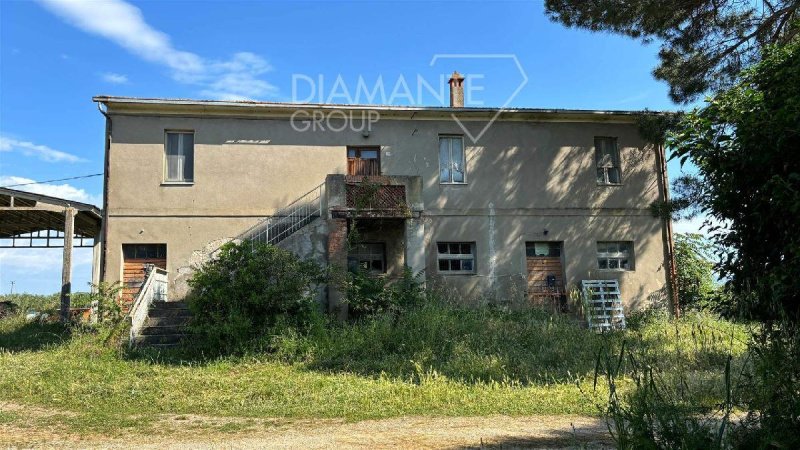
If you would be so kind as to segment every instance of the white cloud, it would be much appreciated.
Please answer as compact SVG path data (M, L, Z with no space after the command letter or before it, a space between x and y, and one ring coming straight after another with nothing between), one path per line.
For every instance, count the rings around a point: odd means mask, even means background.
M44 161L49 162L68 162L72 163L86 161L75 155L48 147L48 146L37 144L27 141L22 141L3 136L0 136L0 151L10 151L17 150L28 156L35 156Z
M205 58L191 52L179 50L173 46L169 36L146 23L140 9L122 0L88 1L56 0L39 0L43 6L66 21L86 32L100 36L110 40L135 55L147 61L167 67L176 81L199 86L202 94L220 98L255 98L274 95L278 92L276 87L257 77L272 69L266 60L260 56L247 52L236 53L230 60L222 61Z
M63 184L36 184L14 187L14 189L66 199L84 203L88 203L97 206L102 205L102 196L88 193L87 191L65 183ZM22 177L12 176L0 176L0 186L4 186L28 183L36 181L34 180Z
M127 84L129 80L126 75L109 72L101 74L101 78L105 81L109 83L116 84Z

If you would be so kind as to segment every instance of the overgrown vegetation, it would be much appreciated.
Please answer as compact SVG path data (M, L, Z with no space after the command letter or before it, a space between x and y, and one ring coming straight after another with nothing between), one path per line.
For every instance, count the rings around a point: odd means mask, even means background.
M487 308L469 309L431 299L400 314L385 312L350 322L327 321L313 322L303 330L279 323L265 332L266 347L232 356L213 357L184 352L162 353L145 350L122 353L105 345L100 335L74 331L50 340L46 325L15 320L0 323L0 399L64 410L62 422L71 427L92 427L99 432L131 427L148 433L160 414L197 414L227 416L307 418L341 417L349 420L417 415L463 415L598 414L593 403L606 394L601 385L596 394L582 395L576 385L590 393L597 349L607 347L617 350L623 341L664 361L685 360L697 383L707 383L731 349L737 364L745 349L746 328L702 314L693 315L676 324L659 317L645 323L637 330L605 335L592 334L575 322L534 310L513 312ZM720 393L712 389L698 399L709 406L720 399ZM705 334L698 342L691 338L693 329L719 328L715 335ZM624 393L631 383L623 377L619 382ZM677 328L681 339L668 338ZM28 334L24 340L16 340L23 332Z
M266 244L228 243L220 249L219 256L201 267L195 272L189 283L193 290L188 302L193 315L190 329L195 350L213 354L229 354L255 348L263 344L263 338L271 328L280 325L301 329L308 326L314 318L318 308L314 301L315 287L323 279L322 269L313 262L301 260L288 251Z
M384 274L374 274L359 268L342 277L340 288L345 292L349 315L353 319L357 319L387 312L397 314L407 311L421 305L425 300L425 292L420 274L415 274L408 268L404 268L402 276L399 280L391 280Z
M611 393L602 407L620 448L800 448L800 296L800 240L794 230L800 213L800 95L800 41L793 39L784 46L764 48L760 62L742 73L739 83L709 99L707 105L683 116L669 136L668 143L682 162L689 160L699 167L699 176L683 177L675 187L680 197L675 202L691 215L702 213L714 219L706 222L717 254L716 268L727 281L724 291L709 289L709 266L703 255L706 243L680 236L675 244L682 300L695 307L720 309L738 320L758 319L762 324L750 337L746 362L739 370L733 358L725 365L723 382L717 382L725 394L715 409L704 408L682 374L676 381L675 366L659 361L642 365L640 353L620 351L614 358L607 349L598 353L598 374L605 374L605 386ZM626 394L617 394L615 384L624 363L640 368L631 373L636 386ZM733 410L745 411L743 420L732 420ZM797 2L791 2L790 12L797 11Z
M691 233L683 234L677 233L675 237L675 256L677 272L677 283L679 299L681 308L688 309L713 311L727 317L732 317L730 294L723 285L715 280L713 246L703 235Z
M718 225L710 228L716 247L724 253L717 266L722 276L728 278L738 313L764 321L778 320L787 314L792 321L800 320L800 235L795 231L800 211L800 128L800 39L789 46L767 49L762 62L744 73L741 83L709 100L706 106L686 114L668 142L681 160L691 160L699 169L699 182L690 184L682 196L693 200L699 210L713 218Z

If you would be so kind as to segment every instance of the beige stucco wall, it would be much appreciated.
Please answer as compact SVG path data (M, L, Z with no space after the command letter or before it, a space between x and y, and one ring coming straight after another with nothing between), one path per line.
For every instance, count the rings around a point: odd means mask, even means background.
M115 114L110 107L113 124L111 148L109 154L107 267L106 279L113 281L120 277L122 243L166 243L173 296L183 296L189 267L226 239L234 238L254 223L324 181L328 173L345 173L347 145L380 145L382 173L392 175L417 175L422 177L428 274L436 282L444 279L464 297L478 298L489 284L490 246L495 249L494 275L505 296L512 290L502 281L524 276L524 242L536 240L563 241L566 276L570 283L587 278L620 278L624 296L631 306L640 304L663 288L665 281L660 221L651 217L647 206L660 196L656 151L643 143L632 123L518 121L498 121L474 144L466 137L467 185L439 185L438 135L464 133L453 120L380 120L365 139L360 131L296 132L286 119L132 116ZM164 130L195 130L195 180L191 186L163 185ZM437 277L435 241L469 240L477 243L477 275ZM594 136L616 136L621 150L623 185L610 187L595 184ZM634 240L636 270L625 272L601 272L596 270L595 243L599 240ZM269 140L269 144L231 143L235 140L258 141ZM480 129L486 122L466 122L468 127ZM494 231L490 232L490 210L494 215Z

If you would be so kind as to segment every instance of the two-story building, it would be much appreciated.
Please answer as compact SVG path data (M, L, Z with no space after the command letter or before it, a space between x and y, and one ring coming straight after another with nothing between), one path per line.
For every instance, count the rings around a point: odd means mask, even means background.
M618 279L626 306L635 308L666 297L671 241L667 222L652 215L650 203L665 199L667 186L663 147L644 141L637 130L637 113L625 111L465 108L459 102L460 86L451 86L456 101L449 107L418 107L150 99L96 96L107 119L102 279L126 282L129 297L141 282L143 264L154 264L168 270L170 300L185 297L193 268L209 258L220 245L233 239L249 239L273 243L320 262L362 267L396 277L406 266L423 274L428 284L441 287L466 302L493 301L555 305L563 303L565 292L585 279ZM331 309L339 307L340 296L332 288L328 295ZM347 240L357 229L358 241ZM485 127L478 140L471 137Z

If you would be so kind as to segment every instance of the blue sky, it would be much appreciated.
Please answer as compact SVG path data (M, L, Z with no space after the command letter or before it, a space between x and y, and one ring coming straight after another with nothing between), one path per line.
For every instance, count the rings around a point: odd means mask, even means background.
M416 96L418 76L433 85L454 70L483 76L474 83L473 105L530 107L679 110L668 98L666 85L651 78L658 48L618 36L565 28L548 20L541 2L391 2L115 1L70 2L51 0L38 2L0 1L0 186L34 180L47 180L102 172L104 121L90 97L100 94L148 97L229 99L244 98L273 101L293 101L309 96L328 98L338 76L352 97L359 77L372 88L380 77L389 92L402 77L416 98L396 96L393 104L438 103L435 95ZM8 293L12 279L18 292L52 293L60 288L60 250L0 250L0 292ZM34 186L26 189L101 205L102 177ZM81 291L90 278L90 251L77 249L73 286ZM434 57L435 55L494 54L515 55L529 82L511 99L523 78L511 58ZM675 161L669 165L673 177L679 170ZM696 227L696 223L680 226L680 230Z

